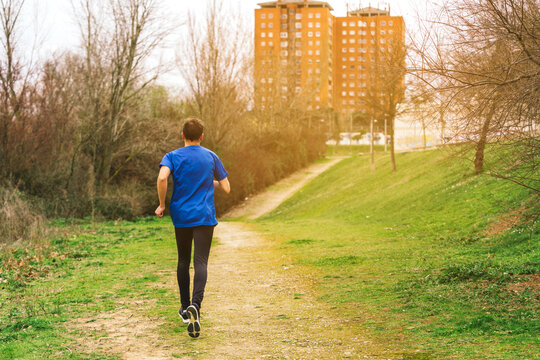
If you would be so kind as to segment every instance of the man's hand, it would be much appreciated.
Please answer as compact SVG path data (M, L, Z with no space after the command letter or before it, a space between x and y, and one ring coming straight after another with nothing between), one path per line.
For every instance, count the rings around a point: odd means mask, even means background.
M165 207L160 205L160 207L159 205L155 211L155 213L158 217L162 218L164 213Z

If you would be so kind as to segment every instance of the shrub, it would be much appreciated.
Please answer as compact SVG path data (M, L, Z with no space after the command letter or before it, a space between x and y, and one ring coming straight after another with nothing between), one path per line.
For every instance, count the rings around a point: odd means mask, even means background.
M23 239L31 239L37 236L43 232L45 219L41 213L36 210L28 200L24 198L22 194L17 190L10 187L0 187L0 201L1 205L0 212L0 242L7 243Z

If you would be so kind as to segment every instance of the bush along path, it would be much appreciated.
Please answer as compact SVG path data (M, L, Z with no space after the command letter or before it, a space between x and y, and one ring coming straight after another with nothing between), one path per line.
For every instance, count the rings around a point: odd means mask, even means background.
M160 359L183 358L218 359L308 359L355 358L392 359L393 351L367 337L353 320L342 320L335 307L319 302L314 291L313 277L307 268L293 265L295 260L284 254L282 246L263 234L255 232L249 224L239 221L222 221L217 228L209 264L209 279L202 311L202 335L197 341L190 338L177 315L179 299L175 276L176 251L172 226L169 219L146 218L133 222L83 223L76 226L55 223L61 229L51 242L26 249L3 249L1 261L0 326L0 353L3 359L46 358L69 359ZM276 184L254 202L234 211L231 215L251 217L272 209L291 195L291 191L327 169L340 159L318 163Z

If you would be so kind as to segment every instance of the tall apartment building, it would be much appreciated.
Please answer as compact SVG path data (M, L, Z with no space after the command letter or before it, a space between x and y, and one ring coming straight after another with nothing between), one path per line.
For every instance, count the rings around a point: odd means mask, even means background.
M383 97L385 77L381 64L392 60L393 47L402 45L404 40L404 23L402 17L390 16L389 10L374 9L370 7L349 12L346 17L335 17L330 13L333 9L328 2L307 0L278 0L258 4L260 8L255 10L255 79L256 101L263 109L270 107L277 102L293 98L305 99L310 109L330 107L345 115L358 110L367 110L368 100L373 101L374 95ZM401 79L400 84L401 90L403 86Z

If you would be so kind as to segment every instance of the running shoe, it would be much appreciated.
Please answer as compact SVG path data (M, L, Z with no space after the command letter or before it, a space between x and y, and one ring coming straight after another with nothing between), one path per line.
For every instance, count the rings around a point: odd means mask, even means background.
M189 317L186 310L182 307L178 310L178 314L179 316L185 324L189 323Z
M193 338L195 338L199 337L201 328L199 318L199 311L197 305L192 304L186 309L187 315L189 319L189 323L187 328L189 336Z

